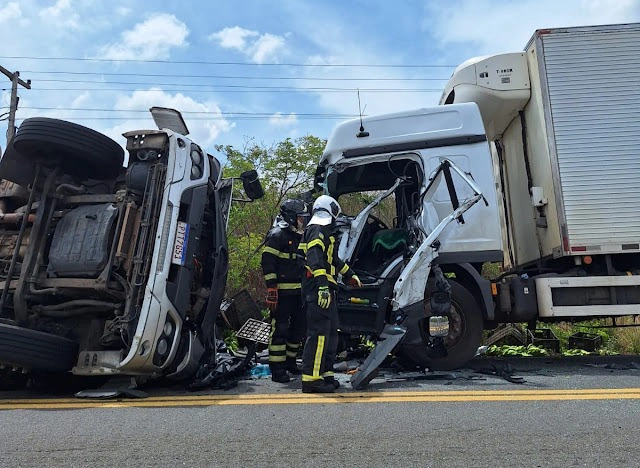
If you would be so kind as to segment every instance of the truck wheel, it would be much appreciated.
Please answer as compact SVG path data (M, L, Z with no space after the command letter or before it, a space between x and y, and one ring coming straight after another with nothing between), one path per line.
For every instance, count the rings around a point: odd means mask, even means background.
M402 355L416 364L435 370L449 370L462 367L473 358L481 342L483 329L483 320L480 308L473 296L467 289L453 280L448 280L452 288L452 303L449 334L445 340L448 355L444 358L432 359L428 357L426 348L423 344L402 347ZM435 289L435 282L430 280L427 285L425 296L425 314L430 315L430 305L429 300L430 295Z
M0 323L0 363L12 365L30 370L37 370L51 372L67 372L75 365L78 353L78 344L72 340L52 334L6 324Z
M40 162L46 166L60 165L64 173L82 178L88 178L103 180L115 178L121 169L124 159L124 151L120 145L108 137L91 129L67 121L38 117L25 119L18 129L14 138L13 146L23 157Z

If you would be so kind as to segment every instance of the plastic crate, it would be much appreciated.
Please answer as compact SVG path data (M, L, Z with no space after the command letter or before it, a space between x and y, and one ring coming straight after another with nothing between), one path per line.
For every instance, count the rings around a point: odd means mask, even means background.
M560 341L553 331L550 329L529 329L528 333L530 340L533 345L541 347L559 354L560 352Z
M249 319L253 319L259 321L263 318L260 309L247 290L242 290L230 299L225 307L221 308L221 314L226 323L234 330L238 331Z
M249 319L240 329L237 333L237 337L240 338L264 344L268 344L271 330L271 325L265 322L253 319Z
M570 349L582 349L586 351L593 352L597 351L601 347L603 343L602 338L600 335L583 332L577 332L568 337L568 344Z
M527 341L527 336L520 326L516 324L502 324L495 330L484 340L483 344L487 346L496 345L525 345Z

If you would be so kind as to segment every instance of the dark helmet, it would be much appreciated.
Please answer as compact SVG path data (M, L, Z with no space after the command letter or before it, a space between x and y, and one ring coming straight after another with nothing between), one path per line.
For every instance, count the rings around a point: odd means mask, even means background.
M287 199L282 203L280 211L282 217L289 225L293 226L297 226L297 220L298 216L308 217L307 207L303 201L298 199Z

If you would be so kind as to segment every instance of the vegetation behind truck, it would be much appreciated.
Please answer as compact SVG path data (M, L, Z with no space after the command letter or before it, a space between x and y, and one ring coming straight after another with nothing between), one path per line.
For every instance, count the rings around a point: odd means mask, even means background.
M449 80L440 104L475 102L479 107L491 144L497 183L499 187L501 216L506 266L511 267L511 274L496 283L496 322L560 321L638 314L640 301L640 159L638 151L640 136L640 54L640 24L537 30L523 52L472 59L460 65Z

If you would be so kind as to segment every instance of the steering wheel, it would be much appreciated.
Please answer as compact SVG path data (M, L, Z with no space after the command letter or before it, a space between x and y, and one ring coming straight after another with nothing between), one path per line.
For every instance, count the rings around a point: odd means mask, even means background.
M375 224L378 229L376 230L387 229L388 229L388 226L381 220L377 217L371 214L369 214L367 224L371 226L372 224ZM369 223L369 219L373 220L373 223Z

